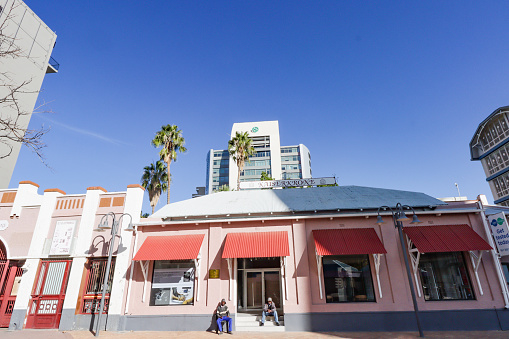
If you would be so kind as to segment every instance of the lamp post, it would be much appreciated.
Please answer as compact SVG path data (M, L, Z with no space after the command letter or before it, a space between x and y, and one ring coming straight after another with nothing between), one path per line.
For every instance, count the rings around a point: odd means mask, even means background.
M107 264L103 282L102 290L102 294L95 333L95 337L99 337L99 328L102 315L104 310L105 296L108 285L108 281L110 269L112 258L113 250L115 243L115 239L118 231L121 227L121 222L124 216L129 216L131 220L126 230L129 231L133 231L134 229L132 222L132 217L130 214L126 213L121 214L118 220L114 212L110 212L101 218L100 223L94 231L102 232L107 229L111 229L111 238L109 247L109 251ZM111 216L112 220L112 227L108 223L108 217Z
M381 226L384 222L380 214L380 209L388 209L391 211L394 225L398 230L400 240L403 251L408 280L410 288L418 330L421 338L424 336L420 321L418 307L415 292L414 286L411 275L410 270L407 250L404 239L403 232L403 221L411 220L404 213L403 208L411 209L413 213L412 221L409 224L417 224L422 223L417 217L414 209L410 206L397 203L394 209L388 206L382 206L378 208L377 217L377 224Z

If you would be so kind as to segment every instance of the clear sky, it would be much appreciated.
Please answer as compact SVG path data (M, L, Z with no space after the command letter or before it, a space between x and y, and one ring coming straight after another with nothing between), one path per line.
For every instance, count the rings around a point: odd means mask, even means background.
M114 1L24 0L58 36L53 56L61 64L59 74L47 74L40 97L56 113L32 116L31 127L50 126L45 153L52 170L42 165L28 149L22 149L11 183L12 188L21 180L31 180L41 185L41 189L59 188L69 193L83 193L88 186L102 186L109 191L125 190L128 184L139 183L143 167L158 159L158 152L149 142L163 124L176 124L182 129L188 151L170 166L173 177L171 196L173 202L190 198L196 186L204 186L207 150L226 148L233 122L279 120L282 146L303 143L311 150L313 177L337 175L340 185L358 185L418 191L438 198L457 195L455 181L460 185L461 194L473 198L483 193L493 202L480 162L470 162L469 143L478 124L498 107L509 105L509 30L507 24L509 1L210 1ZM143 211L151 212L146 195ZM167 199L163 195L157 208L161 208Z

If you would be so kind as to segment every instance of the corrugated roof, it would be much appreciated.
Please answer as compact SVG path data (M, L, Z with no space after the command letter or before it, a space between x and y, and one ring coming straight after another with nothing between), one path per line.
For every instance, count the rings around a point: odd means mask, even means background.
M240 191L220 192L196 198L173 203L165 206L151 216L157 218L176 218L183 217L245 214L249 213L258 214L285 212L331 211L339 209L343 210L376 209L382 205L395 206L398 202L414 207L423 207L444 205L448 204L422 193L387 189L357 186L339 186L337 187L321 187L286 189L248 190Z
M290 256L288 237L288 233L285 231L275 231L273 232L238 233L228 233L226 237L222 258L247 258L270 257Z
M192 235L155 236L147 237L136 254L133 260L137 261L152 260L188 260L197 258L204 238L204 234L194 234Z
M388 253L373 228L358 228L356 229L335 229L313 230L313 235L317 254L322 256L327 255L344 255L367 254L375 254Z
M442 225L438 226L411 226L403 228L404 231L421 253L444 252L471 251L472 250L490 250L493 248L483 239L468 225Z

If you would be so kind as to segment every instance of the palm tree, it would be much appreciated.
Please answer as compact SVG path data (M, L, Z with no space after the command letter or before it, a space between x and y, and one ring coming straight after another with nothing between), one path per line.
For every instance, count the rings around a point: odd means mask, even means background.
M156 133L156 135L152 141L152 145L155 147L163 147L159 153L161 159L166 163L167 173L167 203L170 204L170 180L171 176L170 171L170 166L171 162L177 160L177 152L184 152L188 150L184 147L185 141L182 135L182 131L178 129L177 125L166 125L162 126L161 130Z
M251 144L251 140L249 136L248 132L236 132L236 135L228 143L228 150L231 156L236 163L238 168L237 185L237 190L241 189L240 188L240 174L243 168L246 161L249 161L249 157L255 153L255 150Z
M144 171L142 176L141 181L142 186L146 189L149 195L150 204L152 208L152 215L154 212L155 206L156 206L162 193L166 191L168 187L168 175L166 169L166 165L161 161L156 161L156 162L144 167Z

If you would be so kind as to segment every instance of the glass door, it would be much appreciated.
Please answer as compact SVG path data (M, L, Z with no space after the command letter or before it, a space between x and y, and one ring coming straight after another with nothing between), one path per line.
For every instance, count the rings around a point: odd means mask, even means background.
M263 272L246 272L245 287L247 290L247 308L259 308L263 307L263 301L262 280Z
M243 291L244 298L243 299L243 307L254 309L261 309L264 305L270 296L278 308L282 308L281 299L281 288L280 271L271 270L267 270L245 271Z

